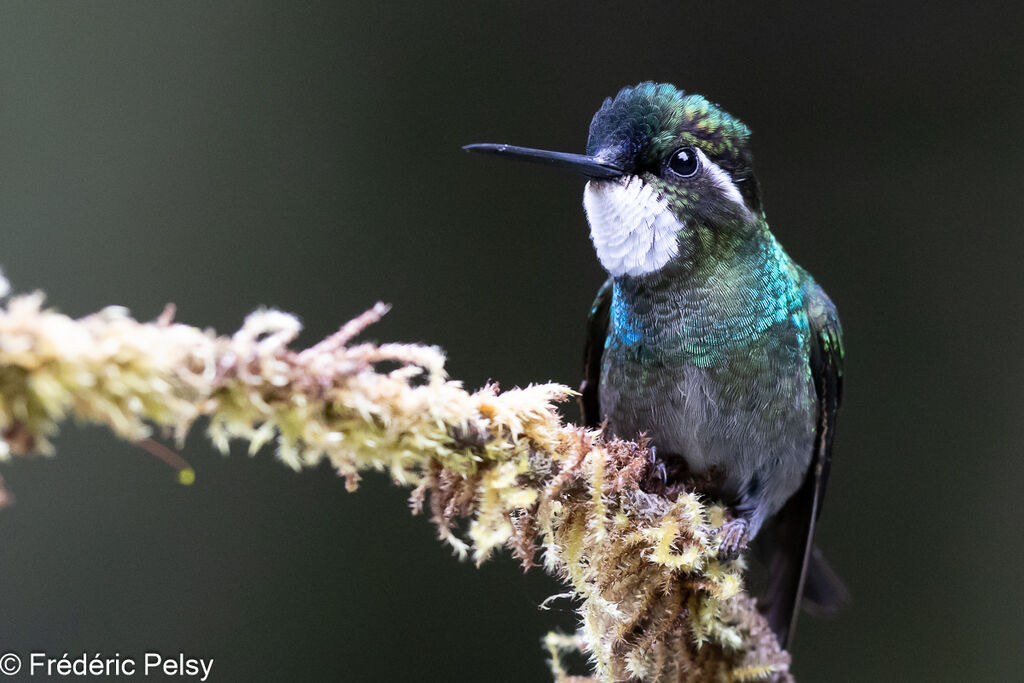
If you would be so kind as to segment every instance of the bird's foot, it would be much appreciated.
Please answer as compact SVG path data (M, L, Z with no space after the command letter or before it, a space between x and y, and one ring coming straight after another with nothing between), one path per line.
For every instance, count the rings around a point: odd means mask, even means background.
M663 487L667 485L668 477L666 466L664 461L660 460L657 456L657 448L653 445L649 447L649 457L650 471L649 475L657 480Z
M652 467L651 476L659 482L662 487L666 486L668 478L666 467L664 462L658 461Z
M725 523L718 531L719 542L718 555L719 559L728 560L735 559L747 546L749 540L749 533L750 525L747 519L741 517L737 517Z
M668 476L665 463L657 458L656 447L650 446L648 456L648 466L641 487L645 492L664 494L668 480Z

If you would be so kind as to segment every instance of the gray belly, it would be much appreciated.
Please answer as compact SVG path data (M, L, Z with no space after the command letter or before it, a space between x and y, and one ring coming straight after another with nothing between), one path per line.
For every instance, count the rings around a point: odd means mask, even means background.
M680 456L692 473L703 474L715 467L723 477L723 493L754 513L758 523L776 511L797 490L808 468L812 454L815 423L815 396L809 373L802 367L783 362L768 351L750 351L730 362L707 369L683 362L669 365L648 359L642 362L628 354L619 354L607 349L600 388L601 408L613 434L631 440L644 431L661 456Z

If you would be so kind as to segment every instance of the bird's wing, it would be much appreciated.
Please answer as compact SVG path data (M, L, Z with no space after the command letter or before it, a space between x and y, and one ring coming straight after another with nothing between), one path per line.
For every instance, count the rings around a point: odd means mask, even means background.
M817 397L817 423L811 465L803 485L786 504L777 516L777 543L771 568L772 582L768 602L767 616L774 631L783 645L788 648L805 588L809 599L825 608L844 601L845 589L813 546L814 529L819 516L830 467L837 413L841 400L843 384L843 348L841 327L835 306L820 287L808 278L804 291L811 338L809 363Z
M814 459L815 493L815 522L820 511L820 507L830 468L836 420L842 397L844 352L841 327L837 311L833 303L819 286L814 284L812 288L814 296L808 299L807 305L810 328L812 332L811 367L818 399L818 418Z
M613 279L609 277L599 290L589 313L584 351L584 376L580 389L580 396L579 400L583 425L589 428L597 428L602 420L600 408L599 392L602 364L602 358L609 327Z

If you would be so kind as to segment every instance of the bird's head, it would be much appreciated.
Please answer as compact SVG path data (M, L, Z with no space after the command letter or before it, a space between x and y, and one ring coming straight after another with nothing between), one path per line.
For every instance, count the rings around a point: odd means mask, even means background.
M660 271L670 264L686 269L706 259L724 256L757 233L761 210L757 182L753 174L747 126L698 94L687 94L671 85L646 82L620 91L614 98L607 98L591 122L585 156L501 145L470 145L466 149L566 167L590 177L584 192L584 204L595 249L604 268L613 276L642 276Z

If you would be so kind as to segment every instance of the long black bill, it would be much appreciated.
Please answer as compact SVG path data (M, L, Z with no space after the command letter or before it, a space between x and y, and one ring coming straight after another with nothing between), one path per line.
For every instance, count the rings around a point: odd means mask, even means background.
M623 174L624 170L615 165L592 156L535 149L502 144L485 143L467 145L462 148L467 151L498 155L507 158L557 167L577 172L592 178L614 178Z

